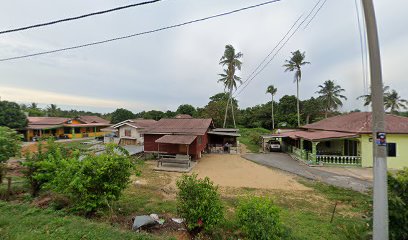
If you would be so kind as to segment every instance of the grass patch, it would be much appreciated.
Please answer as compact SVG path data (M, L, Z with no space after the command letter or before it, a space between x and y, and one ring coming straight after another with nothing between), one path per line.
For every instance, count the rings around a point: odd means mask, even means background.
M49 210L43 210L31 207L27 205L23 204L16 205L0 201L0 239L28 239L32 240L41 239L131 239L144 240L157 239L150 236L127 231L123 231L114 228L106 224L93 222L76 216L65 216L61 213Z
M239 137L239 141L243 144L246 145L247 149L252 152L255 153L259 152L260 148L260 139L259 137L264 134L270 134L271 132L270 130L262 128L240 128L240 131L241 137Z

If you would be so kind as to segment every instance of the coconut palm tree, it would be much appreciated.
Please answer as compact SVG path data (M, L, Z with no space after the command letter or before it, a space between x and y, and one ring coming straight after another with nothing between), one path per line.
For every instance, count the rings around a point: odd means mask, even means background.
M289 71L291 72L295 72L294 78L294 82L296 82L297 86L297 108L298 122L298 126L300 126L300 117L299 96L299 83L302 77L302 73L301 69L303 65L310 64L310 62L304 61L305 59L305 52L301 53L300 50L298 50L294 52L291 52L292 56L289 60L286 60L286 64L282 66L285 67L285 72Z
M371 93L370 94L364 95L357 97L357 100L362 99L363 99L364 103L364 106L369 106L371 103L372 102ZM386 97L389 93L389 86L385 86L383 87L384 97L384 103Z
M225 129L227 115L228 111L229 102L231 101L231 108L234 125L236 128L234 112L232 101L232 90L237 88L237 82L242 84L241 78L235 75L236 69L241 70L242 63L239 59L244 55L240 52L236 53L234 47L231 45L226 45L225 48L224 54L221 58L219 64L226 67L223 74L218 74L221 78L217 81L223 83L225 88L224 91L228 90L229 94L229 98L227 102L224 120L223 126Z
M266 94L271 94L271 109L272 115L271 113L272 125L272 130L274 130L274 109L273 98L277 91L277 88L276 88L272 85L268 86L267 89Z
M397 113L400 109L401 108L406 110L408 107L407 108L408 101L404 99L401 98L396 91L397 90L391 90L391 92L385 96L384 101L384 107L387 111L389 108L391 113Z
M326 80L323 85L319 85L320 90L316 92L316 93L320 94L319 98L321 99L325 107L325 118L327 118L329 112L333 110L337 110L339 106L343 106L341 99L347 100L347 98L343 95L340 94L345 91L345 90L338 85L336 85L334 81L330 80Z

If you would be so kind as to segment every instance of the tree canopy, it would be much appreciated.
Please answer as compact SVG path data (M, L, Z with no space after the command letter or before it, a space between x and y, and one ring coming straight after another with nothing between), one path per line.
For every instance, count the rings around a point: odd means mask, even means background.
M118 109L116 109L111 115L111 123L114 124L121 122L126 120L135 118L135 115L130 111L126 109L120 108Z
M176 112L179 114L187 114L191 116L195 116L197 112L196 108L193 106L189 104L183 104L178 107Z
M0 126L5 126L11 128L21 128L26 127L28 122L26 116L23 112L18 104L14 102L2 101L0 101Z

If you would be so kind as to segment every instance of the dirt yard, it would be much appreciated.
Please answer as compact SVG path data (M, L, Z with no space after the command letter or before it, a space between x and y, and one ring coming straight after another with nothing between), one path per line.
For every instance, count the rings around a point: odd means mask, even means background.
M199 160L197 165L193 168L192 172L198 174L199 178L209 177L213 182L221 187L246 188L264 189L287 190L295 191L298 190L310 190L309 188L301 184L296 181L296 176L281 171L268 168L249 161L243 158L239 155L215 154L208 154L210 155L205 155ZM173 178L169 187L175 188L175 182L181 174L179 173L167 173Z

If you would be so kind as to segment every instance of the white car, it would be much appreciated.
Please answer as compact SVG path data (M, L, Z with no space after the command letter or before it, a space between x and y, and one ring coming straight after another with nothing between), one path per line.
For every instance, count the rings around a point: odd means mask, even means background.
M269 142L269 150L272 152L280 152L281 150L281 145L279 141L273 140Z

